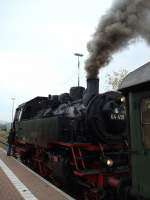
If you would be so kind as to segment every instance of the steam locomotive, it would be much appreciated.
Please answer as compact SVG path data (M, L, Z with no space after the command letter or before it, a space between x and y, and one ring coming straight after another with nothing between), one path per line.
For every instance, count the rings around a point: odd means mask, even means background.
M70 93L64 93L60 95L50 95L47 97L37 97L19 106L16 110L13 126L14 126L16 131L15 150L16 155L20 157L21 161L32 168L44 177L48 178L57 185L73 195L77 199L121 199L123 183L129 173L128 156L128 145L127 124L125 104L125 97L119 92L107 92L103 94L99 94L99 79L87 79L87 88L79 87L73 87L70 89Z

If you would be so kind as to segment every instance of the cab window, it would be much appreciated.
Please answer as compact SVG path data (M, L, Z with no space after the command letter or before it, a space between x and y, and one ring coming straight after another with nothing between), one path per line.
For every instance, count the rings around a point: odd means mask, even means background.
M142 123L143 135L143 140L145 148L146 148L150 149L150 96L149 98L143 99L141 109L142 114L141 119Z
M14 121L20 121L21 119L23 108L20 108L16 110L16 112L15 116Z

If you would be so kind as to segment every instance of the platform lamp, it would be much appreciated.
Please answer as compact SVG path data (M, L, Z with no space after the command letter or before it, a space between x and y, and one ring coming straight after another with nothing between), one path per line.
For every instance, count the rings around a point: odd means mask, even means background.
M84 55L79 53L74 53L74 55L78 57L78 88L80 85L80 57L82 57Z

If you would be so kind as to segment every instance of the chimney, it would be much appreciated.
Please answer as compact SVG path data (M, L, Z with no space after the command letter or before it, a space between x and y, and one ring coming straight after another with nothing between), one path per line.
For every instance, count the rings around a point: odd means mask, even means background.
M99 93L99 79L95 78L96 79L87 79L87 88L83 97L83 101L84 105L87 105L89 101L91 98Z

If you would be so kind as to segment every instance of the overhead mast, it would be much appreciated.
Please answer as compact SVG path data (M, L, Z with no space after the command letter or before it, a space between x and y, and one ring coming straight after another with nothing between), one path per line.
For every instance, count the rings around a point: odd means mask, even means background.
M74 53L74 55L78 57L78 87L80 86L80 59L79 58L83 56L83 54L78 53Z

